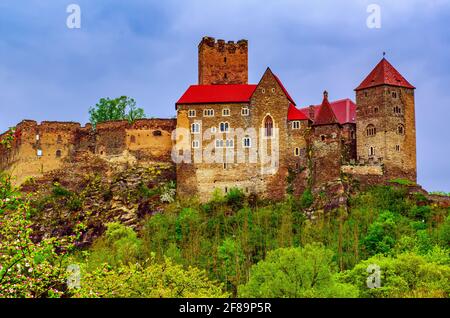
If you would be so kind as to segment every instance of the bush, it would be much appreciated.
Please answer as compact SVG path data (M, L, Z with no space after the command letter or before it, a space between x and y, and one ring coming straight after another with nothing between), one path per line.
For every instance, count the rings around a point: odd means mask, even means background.
M314 200L312 193L310 189L306 189L303 193L300 199L300 204L303 210L304 209L309 208L313 204Z
M260 262L252 267L250 273L250 277L248 283L239 287L239 297L286 298L313 297L357 297L358 293L357 289L349 284L343 284L336 281L337 267L333 260L333 252L326 249L320 244L311 244L301 248L282 248L269 252L265 260Z
M54 183L53 186L52 192L55 197L66 197L71 195L72 194L71 191L70 191L63 187L58 183Z
M243 192L243 191L238 188L231 188L227 194L226 195L226 200L228 205L232 207L234 211L240 210L243 207L244 203L245 196Z

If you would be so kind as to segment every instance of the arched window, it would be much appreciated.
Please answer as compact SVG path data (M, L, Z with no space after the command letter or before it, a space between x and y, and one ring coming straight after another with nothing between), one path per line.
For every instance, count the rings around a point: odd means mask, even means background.
M402 112L402 111L401 107L397 106L396 105L393 109L394 114L401 114Z
M273 121L271 117L267 115L264 121L265 136L268 137L272 137L273 135Z
M374 156L375 154L375 148L374 147L370 147L369 150L369 156Z
M56 157L59 157L57 158L61 157L62 153L61 154L61 150L57 150L56 153Z
M401 124L400 123L397 127L397 133L400 135L404 135L405 131L404 126Z
M246 148L250 148L251 146L251 138L249 136L245 136L243 139L243 147Z
M369 124L366 129L367 136L375 136L376 134L376 127L374 125L370 124Z
M198 123L193 123L191 126L191 132L195 134L196 134L200 133L200 124Z
M221 122L220 125L220 132L228 132L229 130L229 123L227 122Z

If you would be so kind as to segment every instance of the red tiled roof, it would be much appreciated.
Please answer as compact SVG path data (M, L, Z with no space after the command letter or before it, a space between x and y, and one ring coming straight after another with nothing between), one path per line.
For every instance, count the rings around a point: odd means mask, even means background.
M410 88L414 89L415 87L410 84L385 58L383 58L370 73L356 89L356 91L367 88L382 85L389 85Z
M181 104L190 104L213 103L244 103L249 102L252 95L257 86L258 85L236 84L225 84L223 85L191 85L177 102L176 105Z
M319 108L317 116L316 116L314 121L314 125L322 125L335 124L339 123L334 113L328 100L327 94L325 92L324 94L324 98L322 103L320 107Z
M331 102L330 103L332 109L336 117L340 124L352 123L355 124L356 122L356 104L352 100L348 99L343 99ZM310 117L310 112L309 114L310 109L309 107L305 107L300 109L305 115L312 120L314 119ZM320 105L313 105L314 115L315 119L317 117Z
M291 103L289 104L288 113L288 120L309 120L309 117L304 114L303 112L298 109Z
M279 78L274 74L273 74L276 80L282 89L284 93L290 102L295 106L296 106L296 104L284 86Z

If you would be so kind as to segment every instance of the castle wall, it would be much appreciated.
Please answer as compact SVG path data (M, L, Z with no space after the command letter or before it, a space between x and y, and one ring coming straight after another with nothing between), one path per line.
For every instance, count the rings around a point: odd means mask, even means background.
M199 58L198 62L199 72L199 85L218 84L248 84L248 44L247 40L241 40L236 43L232 41L226 43L223 39L217 41L213 38L209 37L204 37L199 45Z
M114 121L97 124L97 130L93 132L91 124L81 128L79 123L65 122L49 122L45 121L39 124L35 121L23 121L16 126L15 139L10 149L0 148L0 169L8 172L14 177L17 184L21 184L28 178L41 176L45 173L62 167L65 162L75 160L76 153L86 151L97 154L106 158L117 156L121 156L128 151L139 161L167 161L170 156L172 146L171 139L171 133L175 127L176 119L148 119L136 121L132 126L126 121ZM134 136L139 139L137 143L130 143L126 137Z

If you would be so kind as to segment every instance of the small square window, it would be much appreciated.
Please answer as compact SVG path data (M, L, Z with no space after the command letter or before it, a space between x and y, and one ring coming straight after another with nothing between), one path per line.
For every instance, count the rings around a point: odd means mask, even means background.
M43 151L40 149L37 150L37 155L38 157L42 157L43 155Z
M192 148L199 148L200 143L199 142L198 140L194 140L192 143Z
M222 116L230 116L230 109L226 108L222 110Z
M250 112L248 107L245 107L241 109L241 115L244 116L249 116L249 114Z
M192 110L192 109L188 111L188 117L196 117L196 110Z
M214 115L214 110L212 109L205 109L203 113L205 117L213 117Z
M292 129L300 129L300 121L293 121L292 124Z

